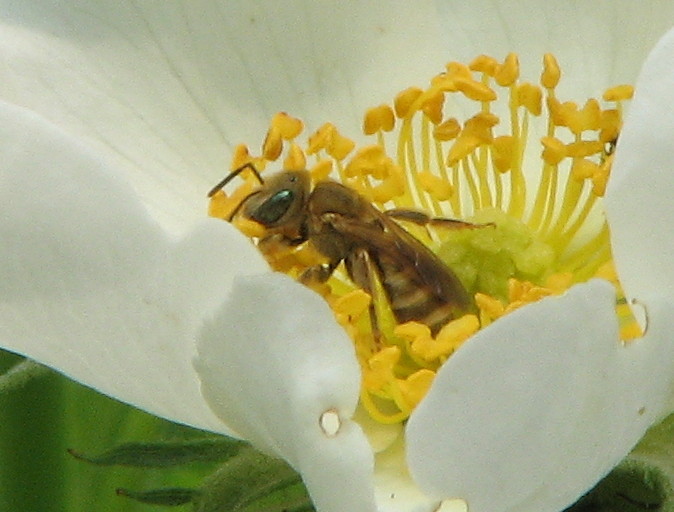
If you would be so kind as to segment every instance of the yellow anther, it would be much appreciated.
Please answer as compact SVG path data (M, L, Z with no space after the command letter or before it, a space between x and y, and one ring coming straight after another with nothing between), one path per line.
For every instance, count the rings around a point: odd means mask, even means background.
M561 70L554 55L548 53L543 56L543 70L540 81L541 85L547 89L553 89L558 85L561 75Z
M407 379L398 381L398 386L407 410L413 410L427 393L435 377L435 372L427 369L422 369L410 375Z
M480 146L486 142L482 139L475 136L462 134L454 143L448 152L447 161L447 165L452 166L456 165L460 161L468 156Z
M283 148L283 140L279 130L273 126L268 131L262 147L262 154L265 159L269 161L275 161L281 155Z
M310 136L308 140L307 154L311 155L327 148L331 141L334 133L336 130L335 126L331 123L325 123Z
M542 111L542 90L537 86L530 83L523 83L518 85L517 90L517 99L518 105L522 106L528 110L532 115L539 116Z
M231 211L231 208L228 203L228 198L226 194L221 190L215 193L210 199L208 206L208 216L216 218L225 219L227 218Z
M622 101L631 99L633 97L634 89L633 85L618 85L608 89L603 93L602 98L605 101Z
M478 147L484 144L489 144L492 140L492 128L499 123L498 117L490 113L481 112L467 120L463 130L450 149L447 161L448 165L452 166L470 154Z
M423 335L415 337L411 344L411 349L412 353L426 361L444 360L452 353L467 339L479 329L479 321L475 315L464 315L464 316L450 322L442 328L435 339Z
M499 123L499 118L492 113L486 112L481 112L467 120L464 126L464 132L469 132L481 137L486 141L490 141L492 137L491 129Z
M578 109L577 105L573 102L567 102L561 103L555 98L549 96L546 100L550 117L554 125L559 126L568 126L570 117L576 113Z
M401 173L394 171L400 167L392 166L388 177L378 185L371 188L369 195L372 201L383 204L397 197L402 196L405 192L405 185L404 178L401 177Z
M432 89L438 90L444 92L456 92L457 90L456 80L457 78L446 73L441 73L432 78L430 84ZM458 79L463 79L462 77Z
M297 261L297 263L305 269L309 267L326 263L326 257L320 253L318 251L312 244L304 244L299 247L295 248L292 252Z
M230 216L245 198L249 196L257 184L256 180L249 178L242 185L235 189L230 197L221 190L215 193L211 198L208 209L208 214L213 217L223 219L229 220Z
M365 135L371 135L381 131L389 132L395 127L395 116L393 111L390 106L383 104L382 105L368 109L364 115L363 126L363 131Z
M578 181L582 181L586 179L591 178L599 170L599 165L591 161L584 158L575 159L571 168L571 172L574 179Z
M355 147L355 142L349 138L342 135L336 130L335 130L329 143L326 149L328 154L335 159L339 161L343 160Z
M468 98L475 101L488 102L496 100L497 96L494 90L485 84L476 80L470 79L456 78L455 82L457 89L461 92Z
M337 160L342 160L354 149L355 143L350 139L341 135L332 123L326 123L309 137L307 150L306 153L310 155L314 154L322 150L324 150L331 156Z
M606 188L611 169L613 159L613 155L609 155L603 163L598 168L591 178L593 186L592 193L599 197L603 197L605 193Z
M436 343L440 346L444 346L453 351L457 349L465 341L480 329L480 324L476 315L468 314L446 324L440 331L436 337Z
M444 95L441 91L430 92L430 91L424 94L428 97L422 101L421 109L433 124L438 125L442 120L443 115Z
M417 177L422 189L433 197L437 201L445 201L451 198L454 192L454 189L451 184L441 177L426 171L417 173Z
M469 67L463 63L453 61L446 64L445 68L448 76L454 79L458 79L462 78L467 80L473 78Z
M461 126L456 118L451 118L434 127L433 134L434 138L439 141L447 141L455 139L459 135L461 131Z
M243 144L239 144L235 147L232 159L231 170L237 169L243 166L243 165L252 161L252 157L247 146Z
M410 110L412 106L423 92L423 90L417 87L411 87L399 93L396 96L394 100L394 109L397 117L402 119L408 117L412 112Z
M306 169L306 157L302 149L296 144L292 143L287 153L283 166L284 170L302 170Z
M497 299L486 294L480 293L475 294L475 302L482 316L484 316L491 321L499 318L504 315L505 311L504 305Z
M597 154L602 153L604 149L604 144L600 141L596 140L590 141L581 140L583 141L577 141L566 145L567 151L567 156L575 158L585 157Z
M252 220L245 218L241 217L237 217L233 222L237 229L238 229L245 235L250 238L257 238L262 237L265 233L265 228L260 224Z
M363 147L359 149L346 166L343 173L347 177L353 177L370 175L377 179L384 179L387 175L388 167L393 163L385 153L382 147L376 144Z
M336 299L332 305L335 312L351 318L357 318L365 312L369 307L371 303L371 296L362 289L356 289Z
M279 112L273 116L270 126L277 130L280 136L285 140L291 140L297 137L302 132L304 125L300 119L289 116L286 112Z
M567 149L565 144L557 138L548 136L540 138L543 146L542 158L547 163L551 165L558 165L567 155Z
M608 109L601 112L600 131L599 139L604 143L613 142L617 139L621 129L622 117L620 111L616 109Z
M368 368L364 376L365 384L368 390L373 391L380 390L389 384L395 379L393 369L400 359L401 353L400 349L396 346L390 346L381 350L368 359L367 364Z
M333 170L333 162L328 159L321 159L318 163L313 166L310 170L311 177L313 182L316 183L327 179Z
M509 307L518 307L524 304L535 302L545 297L553 294L553 291L545 287L537 285L528 281L523 281L512 278L508 280L508 296L510 303Z
M515 137L508 135L494 138L491 148L492 150L492 160L497 171L501 173L505 173L511 169L515 157L516 141Z
M511 86L519 77L520 70L518 56L514 53L509 53L502 64L498 68L494 77L496 82L503 87Z
M593 130L597 130L600 128L601 118L601 109L598 101L590 98L582 108L574 112L569 115L567 125L574 134L579 134L584 131Z
M397 325L394 329L394 334L397 336L407 340L412 341L418 337L430 337L431 331L427 325L413 321L412 321Z
M485 55L480 55L472 61L469 65L470 70L477 72L483 73L489 76L493 77L496 73L499 66L499 62L495 58Z

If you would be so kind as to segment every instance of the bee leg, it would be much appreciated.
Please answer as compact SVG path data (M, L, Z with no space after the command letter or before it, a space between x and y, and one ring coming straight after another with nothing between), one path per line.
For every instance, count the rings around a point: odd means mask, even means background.
M306 286L310 287L314 284L321 284L326 282L331 276L338 264L339 263L329 263L327 264L316 265L308 268L299 276L298 281Z
M493 227L493 223L485 224L477 224L450 218L432 217L422 211L401 208L399 209L392 209L384 211L384 214L398 221L410 222L422 226L428 226L452 229L473 229L487 227Z
M369 294L372 299L368 308L369 312L372 333L376 346L382 347L382 334L379 325L375 304L375 298L377 287L376 279L378 274L367 250L361 249L357 249L349 254L345 260L345 265L348 273L353 282Z

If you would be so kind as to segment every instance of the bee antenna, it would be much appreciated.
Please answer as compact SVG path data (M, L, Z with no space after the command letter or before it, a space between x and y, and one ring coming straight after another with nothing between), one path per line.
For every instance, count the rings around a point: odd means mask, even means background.
M217 184L208 192L207 197L212 197L216 193L227 185L233 178L237 176L246 169L250 169L261 184L264 184L264 181L258 171L252 163L249 162L245 164L234 170L230 173L222 180Z

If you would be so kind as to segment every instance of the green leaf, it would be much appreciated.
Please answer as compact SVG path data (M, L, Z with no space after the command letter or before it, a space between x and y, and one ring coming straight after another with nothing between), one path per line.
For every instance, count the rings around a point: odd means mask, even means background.
M60 405L64 392L61 379L50 371L43 379L29 379L9 393L0 394L0 510L14 511L23 510L51 512L67 509L68 496L62 484L55 476L66 472L64 452L65 448L62 437L63 420L62 413L55 405ZM0 351L0 371L22 364L17 356Z
M674 512L674 415L671 415L661 423L651 428L630 454L603 480L594 489L568 510L572 512L643 512L647 511Z
M205 482L195 508L196 512L262 512L283 510L297 512L313 510L310 500L298 474L283 461L269 457L248 448L237 457L231 459Z
M36 378L48 375L51 371L46 367L28 359L24 359L7 370L4 374L0 375L0 394L14 391L23 387L31 381Z
M219 437L195 440L168 442L143 443L137 442L123 444L96 456L88 456L71 449L67 451L77 458L97 465L106 466L118 465L136 467L155 468L176 466L193 462L213 462L224 461L238 454L247 443L225 437Z
M122 488L116 490L118 495L127 497L139 502L148 504L164 506L177 506L186 504L192 502L199 493L199 491L193 489L179 488L169 488L146 491L135 491Z

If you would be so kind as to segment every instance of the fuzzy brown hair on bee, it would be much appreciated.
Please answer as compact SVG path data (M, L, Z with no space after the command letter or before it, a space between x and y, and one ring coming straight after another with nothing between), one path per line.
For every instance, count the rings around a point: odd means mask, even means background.
M373 296L377 279L383 289L396 320L400 323L415 321L426 324L434 335L448 322L472 311L474 305L468 293L453 271L423 244L393 219L422 224L439 224L454 227L475 227L471 224L449 219L433 219L420 212L405 210L381 211L353 189L331 180L320 181L312 187L310 173L305 170L285 170L263 179L250 162L232 172L209 192L209 198L245 169L250 169L261 184L237 206L227 220L231 221L238 216L257 222L265 228L265 235L257 242L260 249L270 243L295 246L308 241L327 259L327 263L308 268L299 278L304 284L326 281L342 261L353 283ZM374 311L371 307L374 333L378 333Z

